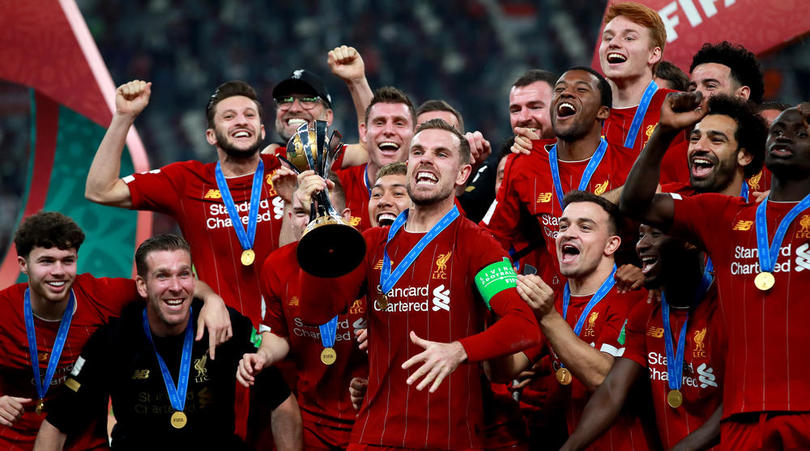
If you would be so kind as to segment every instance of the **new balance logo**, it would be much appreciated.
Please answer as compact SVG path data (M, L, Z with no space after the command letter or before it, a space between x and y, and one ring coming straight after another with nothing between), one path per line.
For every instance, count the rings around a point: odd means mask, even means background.
M709 386L718 387L717 383L715 382L716 378L711 367L707 367L706 363L702 363L697 369L699 376L700 388L705 388Z
M734 225L732 230L742 231L746 231L750 230L753 224L753 221L741 220L740 220Z
M449 312L450 308L449 304L450 300L449 296L450 290L445 288L443 284L435 288L432 293L433 297L432 301L433 305L432 310L435 311L444 310Z
M537 198L536 203L546 203L551 201L552 197L552 193L551 192L547 192L545 193L540 193Z

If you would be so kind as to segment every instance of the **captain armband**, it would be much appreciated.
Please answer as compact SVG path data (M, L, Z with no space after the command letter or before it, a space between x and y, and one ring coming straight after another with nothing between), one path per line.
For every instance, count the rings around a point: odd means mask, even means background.
M502 261L490 264L477 273L475 277L476 286L487 306L491 309L490 302L493 297L502 291L512 288L516 288L517 276L511 264L507 258Z

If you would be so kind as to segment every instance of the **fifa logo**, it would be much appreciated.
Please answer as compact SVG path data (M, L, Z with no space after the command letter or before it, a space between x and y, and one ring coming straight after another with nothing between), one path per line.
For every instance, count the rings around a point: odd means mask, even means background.
M432 275L432 279L446 279L447 277L446 271L447 267L447 263L450 257L451 257L452 251L449 251L445 254L439 254L439 255L436 261L436 268Z
M704 326L704 328L694 333L694 343L695 347L693 351L693 358L705 358L706 356L705 345L704 341L706 336L707 330Z
M592 312L589 316L587 322L587 326L582 336L589 337L595 337L595 321L597 320L599 313L597 312Z

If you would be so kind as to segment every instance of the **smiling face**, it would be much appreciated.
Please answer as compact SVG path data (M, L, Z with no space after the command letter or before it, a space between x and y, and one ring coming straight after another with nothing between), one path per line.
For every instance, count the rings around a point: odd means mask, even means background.
M810 103L803 103L798 107L788 109L778 116L769 129L766 144L765 166L779 179L796 178L806 179L810 173L810 125L807 117L810 113Z
M556 238L557 253L561 274L570 278L583 278L593 273L604 259L610 259L620 244L620 239L611 229L609 214L598 204L591 202L574 202L566 206L559 221L559 232Z
M379 168L394 162L405 161L414 131L414 123L408 106L403 103L379 103L372 105L369 111L367 123L360 125L361 141L369 152L369 160Z
M248 97L242 96L231 96L220 101L215 107L214 120L214 128L206 129L206 138L209 144L216 146L230 156L240 158L245 158L255 155L261 147L265 132L261 120L256 103Z
M136 284L139 294L147 300L147 308L150 325L153 333L159 336L176 335L185 330L188 319L195 283L192 271L189 251L177 249L178 250L157 250L149 252L145 257L146 267L145 277L136 276Z
M379 178L372 189L368 207L370 220L373 227L383 226L387 226L391 225L399 214L410 206L410 198L407 191L407 176L400 174L391 174Z
M555 85L552 100L551 121L556 136L560 139L571 141L581 138L597 128L601 129L601 122L609 116L609 107L601 105L601 93L599 89L599 79L591 73L581 70L571 70L563 74Z
M298 128L305 123L312 125L315 120L319 120L326 121L328 125L331 125L333 118L333 112L319 96L311 94L292 94L285 95L283 99L277 99L276 104L275 129L283 141L287 142L296 132Z
M705 99L713 95L720 94L739 97L745 100L748 100L750 92L749 88L736 82L731 75L731 70L728 66L717 63L705 63L695 66L690 76L689 92L700 91Z
M438 129L426 129L414 136L407 163L408 194L415 205L431 205L442 201L452 196L456 187L465 183L472 167L461 162L459 138L449 131Z
M628 19L624 16L618 16L605 25L599 47L599 57L602 71L607 79L614 80L637 78L648 73L652 76L652 68L662 57L662 48L653 45L649 29Z
M542 81L537 81L524 86L513 86L510 91L509 100L510 123L513 131L517 127L534 129L540 138L547 139L553 138L550 115L550 107L552 95L552 89L548 82Z
M738 125L734 119L726 115L714 114L709 114L698 123L690 133L689 137L688 158L690 173L690 185L699 192L721 192L738 177L742 178L742 171L741 167L750 163L752 158L747 152L741 152L735 136Z
M53 303L62 303L68 300L70 291L77 274L77 252L75 248L63 250L56 247L46 248L37 246L32 249L26 259L18 256L18 263L20 270L28 276L32 305L42 302Z

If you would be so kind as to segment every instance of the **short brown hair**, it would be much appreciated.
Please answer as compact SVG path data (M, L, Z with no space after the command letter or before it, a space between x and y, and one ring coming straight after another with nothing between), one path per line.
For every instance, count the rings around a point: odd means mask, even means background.
M135 255L135 259L137 274L141 277L145 279L149 270L146 259L150 253L158 251L166 251L183 250L191 254L190 247L184 238L174 234L160 234L145 240L137 249Z
M367 124L371 108L378 103L398 103L406 105L411 115L412 124L416 124L416 114L413 104L407 95L402 91L394 87L386 86L378 89L374 91L373 96L367 108L366 108L364 120Z
M459 126L459 131L463 133L464 131L464 122L461 113L444 100L434 99L423 102L416 110L416 115L417 117L425 113L436 111L444 111L453 114L457 119Z
M227 98L235 96L242 96L247 97L255 103L257 108L260 120L262 119L263 109L255 90L246 82L238 80L234 80L223 83L219 86L211 96L206 106L207 128L214 128L214 120L216 105Z
M444 130L449 132L458 138L460 142L459 147L459 155L463 164L469 164L471 159L471 153L469 144L464 136L454 127L440 119L432 119L421 124L414 133L414 136L425 130L432 129L437 129Z
M40 211L24 220L17 229L14 238L17 255L26 259L34 247L50 248L55 247L61 250L75 249L78 253L79 248L85 239L85 235L79 226L70 218L60 213Z
M653 47L660 47L662 53L666 44L667 36L665 27L661 18L656 11L644 5L633 2L613 3L608 9L603 20L605 25L614 19L619 16L623 16L631 21L648 29L650 34L651 42Z
M394 175L407 175L407 162L395 162L386 165L381 168L377 173L377 180L385 176Z

